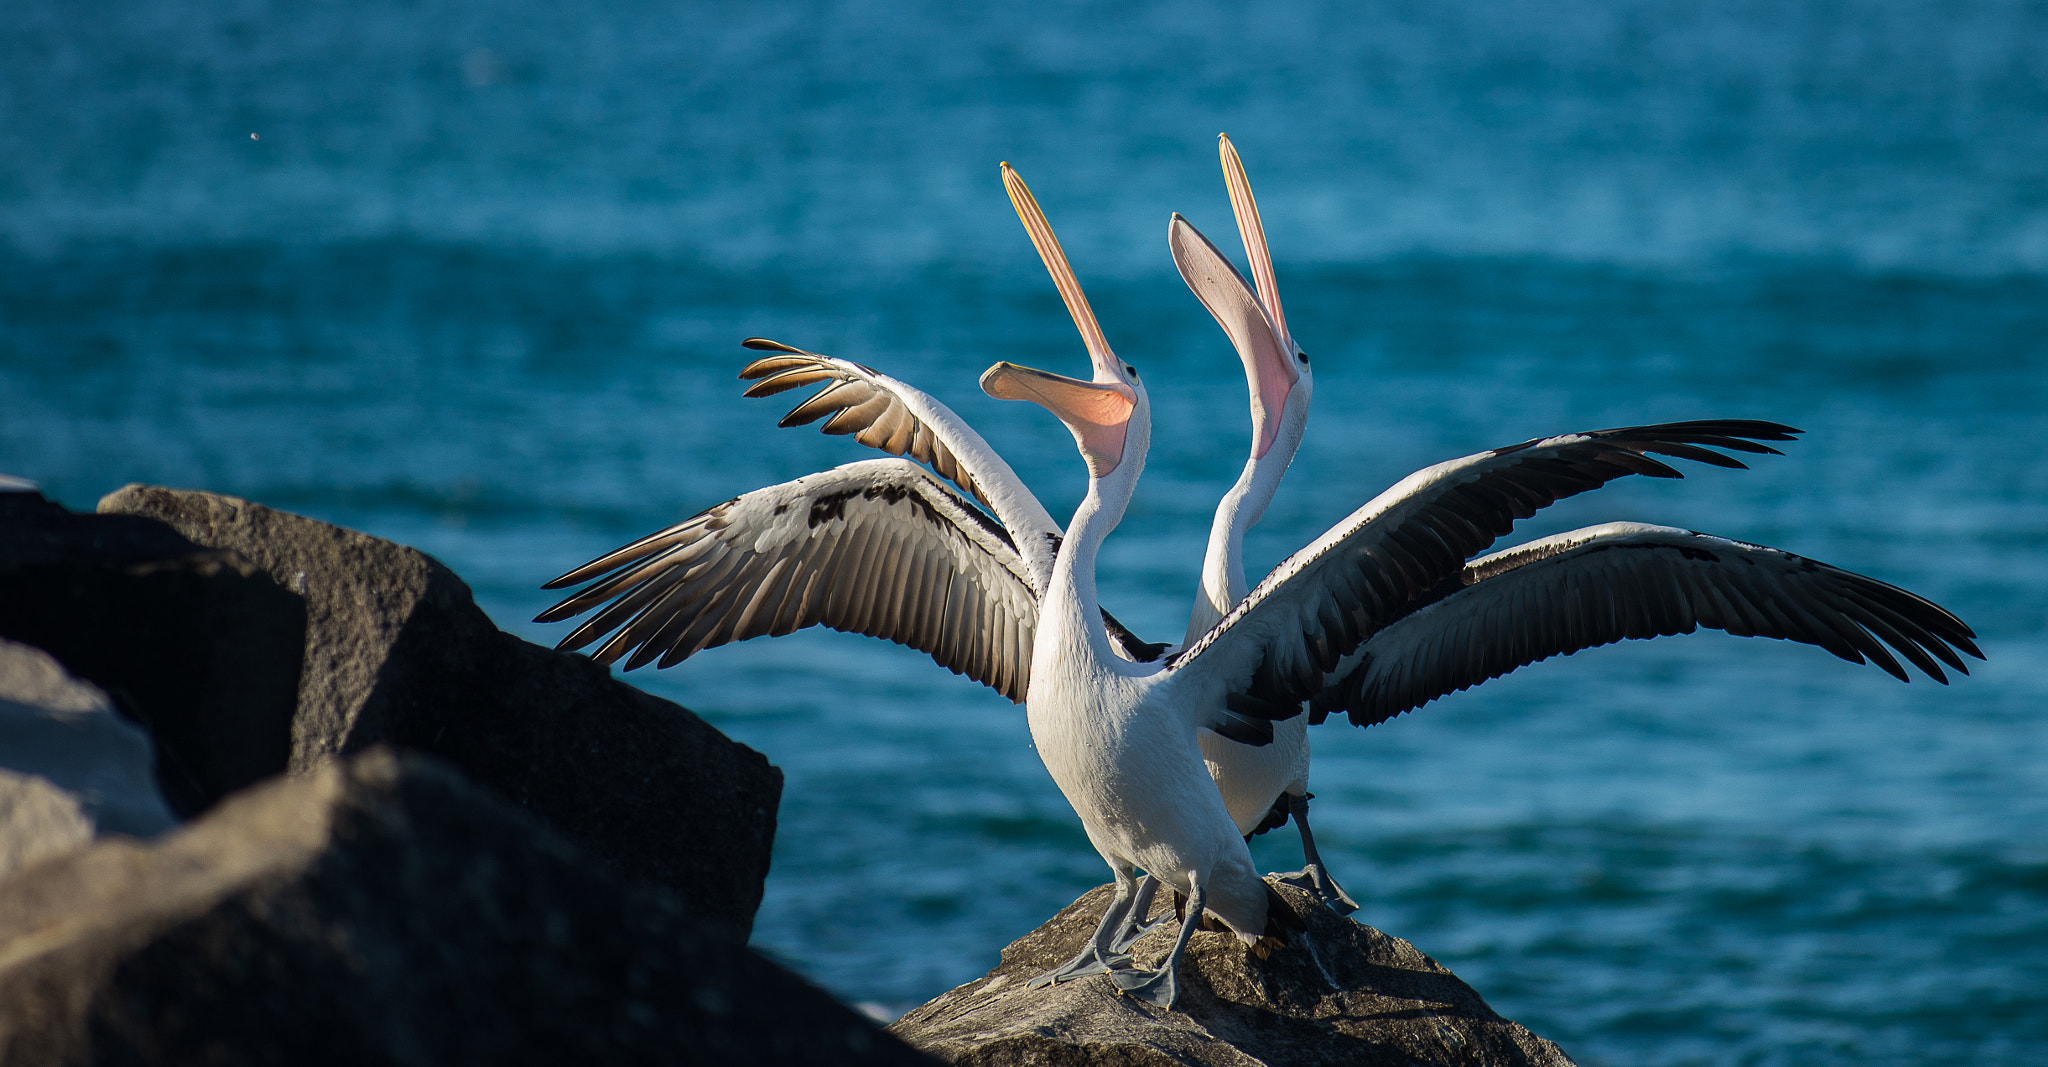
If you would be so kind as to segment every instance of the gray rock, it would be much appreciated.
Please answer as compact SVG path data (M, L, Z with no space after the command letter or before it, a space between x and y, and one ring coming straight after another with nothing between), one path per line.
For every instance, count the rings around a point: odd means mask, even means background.
M73 674L103 689L120 712L148 728L154 747L156 776L172 811L187 816L280 770L290 749L290 715L296 705L305 614L302 602L236 553L198 546L160 522L128 516L75 515L32 491L0 492L0 635L45 650Z
M44 859L69 852L90 842L94 836L94 823L84 811L78 797L41 777L0 770L0 879Z
M524 808L619 873L677 891L699 918L743 937L750 930L767 871L782 777L760 754L731 740L686 710L622 683L587 658L556 653L501 632L474 603L468 588L450 570L418 551L335 526L221 495L131 485L101 500L100 512L160 520L194 543L246 557L305 603L303 670L290 731L290 769L303 773L379 743L432 752Z
M488 1064L515 1063L908 1064L929 1062L848 1008L714 926L708 929L672 893L616 879L512 806L422 756L378 750L245 792L153 845L111 840L45 863L0 883L0 1062L30 1064Z
M952 1063L975 1065L1260 1065L1534 1065L1556 1067L1572 1063L1559 1048L1493 1012L1472 988L1407 942L1318 907L1302 891L1275 885L1308 924L1307 934L1260 962L1232 934L1196 932L1182 961L1177 1009L1166 1013L1121 995L1106 977L1094 976L1031 991L1027 982L1077 954L1110 899L1111 886L1099 886L1036 930L1006 948L995 970L908 1013L890 1028L897 1036ZM1170 921L1141 939L1133 950L1140 965L1157 966L1178 928ZM1171 902L1161 899L1153 915L1170 914Z
M154 836L175 823L156 788L149 735L117 714L108 698L98 689L67 674L55 660L39 649L0 639L0 878L35 861L76 848L102 833Z

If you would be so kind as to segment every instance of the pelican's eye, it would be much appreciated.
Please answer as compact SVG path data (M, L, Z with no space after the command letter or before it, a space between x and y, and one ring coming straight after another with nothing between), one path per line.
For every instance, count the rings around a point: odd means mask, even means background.
M1300 364L1306 366L1310 363L1309 358L1305 352L1297 350L1297 358Z
M1138 377L1138 372L1134 365L1126 364L1124 370L1128 375L1134 379Z

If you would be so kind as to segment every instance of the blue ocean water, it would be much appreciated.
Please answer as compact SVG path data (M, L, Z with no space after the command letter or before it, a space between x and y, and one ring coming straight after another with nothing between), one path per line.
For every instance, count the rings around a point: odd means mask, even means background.
M13 0L0 13L0 465L79 509L131 479L234 493L420 546L458 570L502 626L544 643L539 583L610 547L742 491L864 456L851 442L773 426L781 405L738 398L739 339L755 333L863 361L928 388L980 427L1061 515L1082 489L1070 441L1040 413L980 397L974 376L997 358L1072 371L1082 353L999 187L1001 158L1033 182L1120 354L1143 368L1155 403L1154 447L1137 500L1103 554L1105 602L1155 640L1182 629L1209 511L1243 458L1242 372L1164 255L1166 214L1177 209L1233 250L1213 136L1230 131L1261 198L1292 328L1316 361L1316 407L1300 457L1247 551L1255 575L1417 466L1546 433L1672 418L1769 417L1810 433L1748 472L1696 469L1684 482L1621 482L1526 521L1514 539L1625 517L1781 545L1936 598L1976 626L1990 660L1950 687L1896 681L1805 647L1711 635L1628 644L1534 666L1366 732L1329 724L1315 736L1318 841L1372 924L1409 939L1586 1064L2041 1063L2048 1053L2048 467L2048 9L2037 3L1660 2L1056 5L983 12L872 2L769 5ZM1105 876L1008 703L898 647L813 631L730 647L632 681L690 706L788 771L776 858L755 942L847 998L898 1011L986 970L998 949ZM1270 869L1299 862L1284 832L1254 846Z

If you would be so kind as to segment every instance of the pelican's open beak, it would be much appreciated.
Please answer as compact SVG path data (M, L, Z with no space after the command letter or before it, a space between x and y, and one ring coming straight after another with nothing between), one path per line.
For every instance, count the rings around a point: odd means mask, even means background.
M997 399L1030 401L1047 409L1062 421L1074 436L1092 477L1100 479L1115 469L1123 459L1128 424L1136 402L1135 391L1120 382L1101 383L1084 381L1001 361L984 372L979 382L986 393Z
M1169 244L1171 254L1186 283L1229 335L1245 366L1254 432L1253 457L1264 457L1275 442L1289 395L1301 376L1292 347L1252 289L1229 261L1200 231L1176 212L1170 221Z
M1007 162L1002 162L1001 171L1006 190L1018 215L1063 299L1087 348L1097 382L1122 382L1121 361L1113 353L1043 212L1021 177Z
M1219 133L1219 154L1233 211L1250 264L1260 300L1267 310L1280 337L1291 340L1277 291L1277 285L1260 215L1240 158L1227 134Z

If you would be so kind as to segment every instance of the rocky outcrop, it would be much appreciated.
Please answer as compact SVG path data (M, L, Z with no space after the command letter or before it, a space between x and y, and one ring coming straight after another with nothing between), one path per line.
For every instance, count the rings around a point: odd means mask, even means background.
M1297 889L1275 886L1307 923L1308 932L1260 962L1232 934L1195 933L1181 963L1181 996L1174 1012L1163 1012L1121 995L1106 978L1095 976L1031 991L1026 983L1078 953L1110 899L1111 886L1101 886L1004 950L995 970L910 1012L890 1028L897 1036L954 1064L1147 1067L1177 1065L1440 1065L1561 1067L1572 1062L1557 1047L1493 1012L1468 985L1407 942L1332 913ZM1155 966L1170 947L1177 925L1169 921L1140 939L1133 952L1140 965ZM1170 916L1171 902L1161 899L1153 914Z
M303 606L305 620L296 698L288 718L289 753L273 769L307 773L333 759L386 743L435 754L515 802L619 873L673 889L704 920L744 938L760 901L781 787L780 770L678 706L620 682L586 658L559 654L501 632L475 604L467 586L444 566L414 549L230 497L133 485L100 502L102 517L161 523L191 543L247 560Z
M672 893L612 877L520 811L428 760L380 749L230 798L203 818L153 844L110 841L41 864L0 883L0 1062L48 1064L491 1064L508 1063L905 1064L929 1062L851 1010L716 928L706 928Z
M156 788L149 735L118 715L102 691L69 675L55 660L39 649L0 639L0 879L26 865L80 847L101 833L154 836L175 823Z
M158 522L126 515L76 515L32 492L0 492L0 635L47 651L75 675L105 691L121 712L147 728L154 744L157 778L173 811L187 816L282 769L289 752L291 719L299 690L299 657L304 643L305 605L239 554L198 545Z

